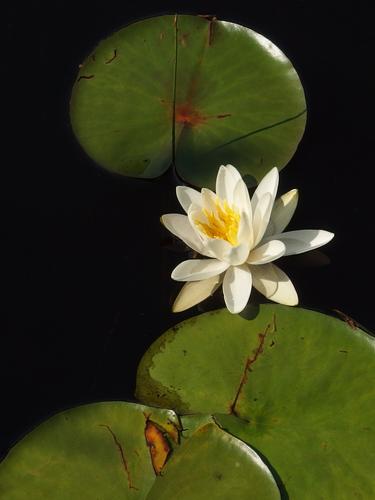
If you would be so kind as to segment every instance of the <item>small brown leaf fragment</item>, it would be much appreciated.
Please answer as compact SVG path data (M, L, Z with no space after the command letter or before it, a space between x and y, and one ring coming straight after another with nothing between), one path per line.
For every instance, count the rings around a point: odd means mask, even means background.
M217 118L220 119L230 117L231 115L231 113L227 113L225 114L221 114L217 115L216 119Z
M156 475L160 475L163 468L168 458L171 451L171 448L168 440L159 426L151 420L147 419L145 429L145 437L148 448L149 447L152 464Z

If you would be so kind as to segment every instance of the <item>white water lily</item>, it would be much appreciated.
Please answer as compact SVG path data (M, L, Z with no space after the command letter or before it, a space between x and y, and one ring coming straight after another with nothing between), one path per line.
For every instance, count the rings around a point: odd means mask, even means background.
M289 277L272 262L283 256L302 253L322 246L330 241L334 235L324 230L304 230L283 232L293 216L298 200L298 192L294 189L285 194L275 201L279 177L277 168L273 168L260 182L251 200L247 187L236 168L230 165L220 167L216 181L216 193L204 187L200 192L185 186L178 186L176 190L177 198L187 215L175 214L163 215L161 220L166 228L191 248L206 258L187 260L178 265L173 271L171 276L174 280L186 282L175 301L172 311L179 312L195 305L208 297L222 284L225 303L231 313L240 313L247 304L253 286L268 299L286 305L298 305L298 295Z

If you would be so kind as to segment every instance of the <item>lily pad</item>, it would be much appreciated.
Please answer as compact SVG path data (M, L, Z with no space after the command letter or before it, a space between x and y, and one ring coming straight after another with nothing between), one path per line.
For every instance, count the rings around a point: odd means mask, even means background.
M179 424L177 416L170 410L161 410L131 403L115 402L87 405L63 412L47 420L21 440L9 453L0 466L0 498L8 500L40 500L45 499L62 500L101 499L99 500L129 499L134 500L145 499L156 477L150 450L145 441L145 426L151 424L164 430L172 447L174 433Z
M214 423L208 423L195 431L175 452L164 468L163 475L156 479L146 500L163 500L175 498L182 500L206 500L207 496L216 500L241 500L245 499L270 500L280 499L280 494L277 486L270 472L261 460L258 455L241 441L222 430Z
M223 163L233 163L250 182L259 181L268 170L276 164L281 169L292 157L304 131L306 112L304 93L298 76L289 60L272 42L250 29L233 23L195 16L179 15L154 17L127 26L100 43L81 65L72 93L71 104L71 120L74 132L85 151L98 163L109 170L129 176L151 178L158 177L174 163L178 173L185 181L198 186L213 186L218 166Z
M276 305L262 305L256 318L248 320L238 315L232 315L225 310L210 312L186 321L168 331L154 343L141 361L138 372L137 396L144 402L172 407L180 413L210 413L221 426L253 447L276 472L285 488L285 497L292 500L325 498L333 499L375 498L375 476L373 472L373 459L375 455L375 388L373 381L375 370L375 339L351 322L345 322L313 311Z
M234 492L232 498L279 499L279 490L269 470L256 453L244 443L223 431L210 417L190 417L185 422L191 429L182 432L181 421L172 410L163 410L126 402L113 402L85 405L56 415L40 425L17 444L0 465L0 497L8 500L81 499L144 499L173 498L177 493L181 499L198 499L209 492L213 499L226 499L225 492Z

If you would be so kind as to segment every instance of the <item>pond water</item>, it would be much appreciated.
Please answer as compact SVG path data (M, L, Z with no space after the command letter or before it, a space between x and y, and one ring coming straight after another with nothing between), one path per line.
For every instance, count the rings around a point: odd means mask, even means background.
M175 198L174 187L181 182L172 169L158 180L148 181L119 178L100 169L81 151L70 130L68 112L69 96L78 65L97 40L135 18L158 13L153 9L124 7L114 12L109 1L105 7L96 2L88 14L85 9L70 11L62 2L52 6L35 6L28 11L14 5L9 14L9 38L12 54L7 56L8 75L12 76L7 160L1 189L4 251L2 281L7 327L2 333L2 418L1 453L35 425L57 411L86 402L117 399L133 400L137 364L149 345L166 329L184 319L205 310L223 306L220 292L201 307L174 316L169 310L180 285L170 280L170 271L186 256L186 249L171 238L158 222L161 214L181 211ZM291 257L280 263L293 280L300 297L301 306L329 312L339 310L371 330L375 330L375 321L372 312L374 273L372 242L374 234L370 147L373 141L366 109L372 95L368 65L372 58L373 38L366 29L366 13L340 7L340 14L328 8L323 16L302 0L283 10L276 6L271 20L266 6L255 11L214 9L219 17L248 25L273 40L292 60L303 82L308 104L308 122L305 135L295 156L281 174L279 194L297 186L300 192L300 203L289 229L321 228L337 233L334 241L310 257Z

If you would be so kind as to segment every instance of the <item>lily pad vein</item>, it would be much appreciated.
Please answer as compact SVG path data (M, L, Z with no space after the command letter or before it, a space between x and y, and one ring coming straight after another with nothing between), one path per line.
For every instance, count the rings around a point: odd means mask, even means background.
M210 153L220 149L239 141L247 138L251 136L262 132L266 130L271 129L297 119L302 116L306 113L307 109L305 108L304 110L292 116L274 123L260 128L233 139L214 148L207 153Z
M138 488L133 485L131 480L130 471L126 460L124 451L122 445L113 431L108 425L104 424L100 424L100 427L106 428L111 435L120 455L122 464L127 478L128 484L129 489L139 490Z
M253 355L248 357L245 363L244 369L242 373L241 379L234 398L229 408L231 414L238 416L236 409L236 406L244 386L246 385L248 379L248 375L251 370L251 366L255 363L258 358L264 351L264 347L266 336L270 333L275 333L277 330L276 321L276 317L274 314L272 321L268 323L263 332L258 334L259 342L258 346L253 351Z

